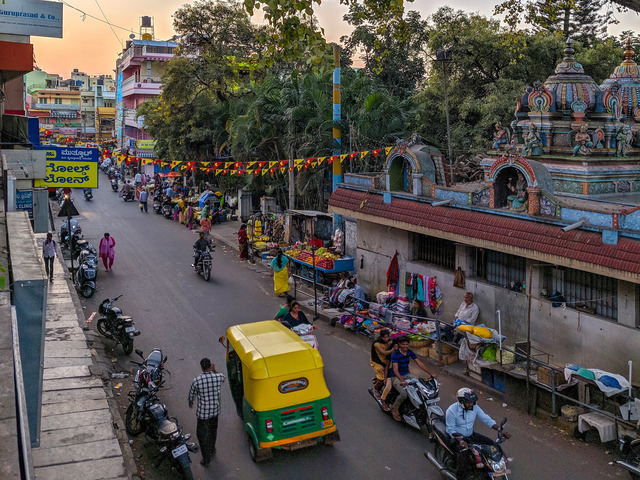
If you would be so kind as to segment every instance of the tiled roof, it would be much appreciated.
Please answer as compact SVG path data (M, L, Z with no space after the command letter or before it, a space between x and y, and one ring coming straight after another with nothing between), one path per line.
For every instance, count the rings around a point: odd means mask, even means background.
M552 255L634 274L640 274L640 241L621 237L616 245L604 244L600 233L577 229L563 233L560 227L537 222L444 206L431 208L430 204L393 197L390 204L384 203L382 194L339 187L332 195L329 202L329 207L353 211L354 215L361 214L384 218L453 235L459 235L488 242L493 242L547 255Z

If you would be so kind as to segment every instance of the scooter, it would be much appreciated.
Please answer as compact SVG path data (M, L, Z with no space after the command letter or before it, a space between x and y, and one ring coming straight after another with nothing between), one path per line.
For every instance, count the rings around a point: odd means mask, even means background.
M119 185L118 180L114 175L111 179L111 187L114 192L117 192L119 189Z
M85 200L89 201L93 198L92 189L90 188L87 188L83 189L83 192Z
M616 460L616 463L625 469L629 472L632 480L636 480L640 479L640 438L634 438L628 435L623 435L620 439L620 449L623 456L623 460Z
M508 480L511 472L508 466L508 460L500 445L507 439L502 433L507 420L506 418L501 422L496 441L492 445L470 443L467 449L470 456L469 462L474 461L475 466L471 466L469 471L464 478L457 478L455 474L458 454L454 447L457 440L447 433L445 420L444 416L434 421L430 441L435 444L434 453L425 451L424 455L439 471L441 475L449 480L490 480L497 477L503 480Z
M69 248L72 243L76 243L78 240L82 239L82 229L76 220L72 218L72 219L63 222L60 228L59 235L59 242L62 248ZM71 231L71 236L75 238L72 239L70 238L69 231L69 227Z
M173 214L173 210L171 200L170 198L165 196L163 200L162 209L162 213L165 218L169 219L171 218Z
M92 297L96 290L97 267L95 264L85 263L81 263L77 268L73 276L75 288L79 291L84 298L88 298Z
M426 429L427 433L432 433L434 422L441 418L444 418L444 413L437 403L440 399L439 394L439 383L435 378L431 377L427 379L421 378L411 378L406 380L407 384L405 388L407 393L407 399L400 405L399 410L402 422L418 430ZM383 408L382 400L376 396L373 387L368 389L370 394L384 413L391 414ZM386 400L389 405L393 403L398 394L395 388L392 388Z
M130 189L131 190L124 190L123 188L121 196L125 202L126 202L130 200L132 201L135 200L135 194L134 190Z
M153 211L157 214L161 214L162 212L162 203L163 199L162 194L159 189L154 195Z

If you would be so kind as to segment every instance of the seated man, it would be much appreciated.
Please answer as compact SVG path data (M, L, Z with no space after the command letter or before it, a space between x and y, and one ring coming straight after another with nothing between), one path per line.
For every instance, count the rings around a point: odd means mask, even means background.
M435 377L425 365L419 360L414 352L409 349L409 341L408 337L403 337L398 340L398 349L391 354L391 367L389 371L389 376L393 378L392 385L398 391L398 395L391 408L393 418L397 421L401 421L399 409L403 402L407 397L407 393L404 387L407 385L406 379L417 378L410 373L409 362L413 359L420 368L431 377Z
M210 240L206 239L204 232L201 231L199 234L199 239L195 242L193 246L194 252L194 262L191 266L196 267L198 263L203 252L207 250L212 251L212 245Z
M471 325L475 325L479 314L479 308L474 302L474 298L472 292L466 292L463 301L460 306L455 315L456 323ZM444 333L443 338L447 341L452 341L456 343L459 343L463 336L454 331L455 326L449 325L444 326Z

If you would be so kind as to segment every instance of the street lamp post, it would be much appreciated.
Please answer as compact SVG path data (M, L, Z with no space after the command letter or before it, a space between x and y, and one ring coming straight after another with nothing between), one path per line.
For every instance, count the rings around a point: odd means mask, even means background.
M452 54L451 49L438 49L436 52L436 60L443 63L443 80L445 104L445 110L447 134L448 152L450 172L450 180L453 184L453 166L452 168L453 155L451 141L450 123L449 114L447 83L447 79L446 64L452 60Z

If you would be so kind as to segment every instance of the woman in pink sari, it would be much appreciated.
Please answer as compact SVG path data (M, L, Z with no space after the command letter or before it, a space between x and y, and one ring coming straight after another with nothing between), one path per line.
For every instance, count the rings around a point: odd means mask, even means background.
M99 256L102 258L104 266L107 272L112 270L112 267L114 260L115 253L114 248L116 242L113 237L111 237L109 233L105 233L99 244Z

